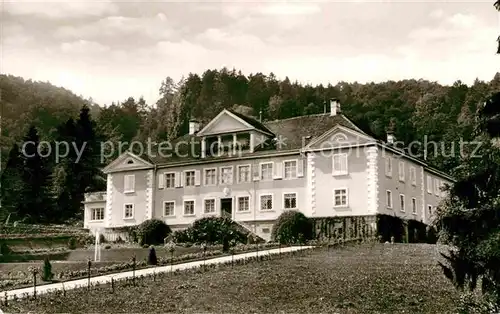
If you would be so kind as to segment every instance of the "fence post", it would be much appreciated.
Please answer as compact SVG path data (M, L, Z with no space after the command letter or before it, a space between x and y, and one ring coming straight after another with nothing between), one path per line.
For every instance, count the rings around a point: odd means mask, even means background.
M203 268L205 272L206 270L206 251L207 247L205 243L203 245L202 243L203 249Z
M114 279L115 278L111 277L111 286L112 292L113 294L115 290L114 287Z
M5 304L4 304L6 308L8 305L8 295L6 290L4 294L5 296Z
M89 258L88 263L88 277L87 275L88 279L87 277L88 281L88 290L90 290L90 286L91 272L91 261Z
M36 272L35 270L33 274L34 278L34 299L36 299Z
M257 262L259 262L259 246L258 239L256 239L256 254Z
M136 258L135 253L132 258L132 260L133 266L132 264L133 270L133 279L132 277L133 282L133 286L135 286L135 274L136 262Z
M33 296L36 301L36 276L38 272L38 269L35 267L30 267L29 270L32 273L33 277L33 290L34 288Z

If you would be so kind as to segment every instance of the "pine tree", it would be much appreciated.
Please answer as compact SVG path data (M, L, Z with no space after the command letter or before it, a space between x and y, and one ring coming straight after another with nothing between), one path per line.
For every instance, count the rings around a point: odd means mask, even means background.
M67 156L59 160L55 166L52 175L52 194L55 198L56 206L61 221L71 218L79 213L80 205L79 199L76 199L72 196L79 193L78 184L75 180L77 175L75 166L77 155L72 144L76 141L76 126L73 119L69 119L65 124L59 126L57 130L57 141L67 143L69 146L69 150Z
M22 151L23 167L21 176L23 183L23 187L19 197L21 200L19 207L19 214L22 218L32 222L44 222L49 221L54 218L52 212L52 199L50 193L50 177L51 175L48 159L41 156L46 154L46 149L43 150L39 149L40 139L36 128L32 126L25 137Z
M21 157L20 149L18 145L14 144L10 151L6 167L2 173L0 191L2 199L0 218L6 218L8 214L13 214L17 218L21 218L17 215L20 202L20 198L19 195L23 187L23 180L22 182L21 177L23 166L23 161Z
M151 247L149 251L148 260L148 264L151 265L157 265L158 261L157 260L156 252L154 248L155 247Z
M47 256L44 258L44 262L42 278L45 281L51 281L53 278L52 267L48 257Z
M103 139L102 135L96 132L96 124L91 118L88 107L84 106L81 111L77 124L77 132L76 143L80 150L83 148L83 153L77 164L80 171L78 174L78 181L84 192L91 191L97 191L105 189L105 182L100 167L102 166L100 158L100 144Z

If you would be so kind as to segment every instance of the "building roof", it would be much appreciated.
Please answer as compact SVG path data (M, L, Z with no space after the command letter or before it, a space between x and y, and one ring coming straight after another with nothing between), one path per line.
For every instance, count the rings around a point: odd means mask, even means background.
M448 178L453 179L449 175L430 166L424 161L417 158L411 157L407 153L406 149L402 150L388 145L382 140L378 139L368 130L362 130L346 117L342 114L330 115L330 113L309 115L265 122L264 123L235 111L226 109L239 118L250 124L260 131L274 135L277 140L282 141L280 145L274 145L277 143L272 141L256 148L253 153L247 152L243 152L236 157L227 156L207 156L201 159L201 139L195 135L186 134L169 143L172 148L176 148L176 153L169 151L162 156L157 153L152 154L154 155L142 154L140 157L149 162L161 166L172 166L199 161L210 162L231 160L235 158L240 159L266 157L264 156L279 154L299 154L301 149L306 145L335 127L340 126L350 129L373 138L375 144L391 148L397 153L402 154L426 167L430 171Z
M272 131L267 128L265 124L264 124L252 117L248 116L247 116L236 111L229 109L225 109L236 116L241 119L248 123L257 129L264 132L269 133L273 133Z
M267 143L256 148L254 153L242 153L245 155L257 157L279 152L291 151L295 150L298 153L305 143L303 142L306 137L309 142L322 135L337 125L343 126L369 136L369 135L360 129L344 115L340 114L333 116L329 114L317 114L264 122L260 122L255 119L234 111L227 110L262 132L273 134L281 144L277 145L271 142ZM144 154L141 155L142 158L154 164L163 165L172 163L193 161L201 159L201 139L195 135L191 135L187 134L176 139L170 143L171 147L176 147L176 153L151 156ZM212 159L227 159L227 157L212 157L208 156L202 159L208 161Z
M316 114L314 115L310 115L272 121L265 123L268 128L275 134L278 136L282 136L285 143L284 148L287 149L300 149L303 145L303 137L310 137L308 141L310 141L322 135L337 125L343 126L361 133L367 135L365 132L360 129L346 117L341 114L333 116L329 114Z

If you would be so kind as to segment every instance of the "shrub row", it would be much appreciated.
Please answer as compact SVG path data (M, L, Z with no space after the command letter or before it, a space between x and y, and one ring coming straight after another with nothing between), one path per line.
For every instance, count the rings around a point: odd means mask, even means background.
M30 234L34 235L45 234L59 234L63 233L67 234L80 233L84 232L84 229L65 226L49 225L42 225L20 224L15 225L0 225L0 234L25 235Z

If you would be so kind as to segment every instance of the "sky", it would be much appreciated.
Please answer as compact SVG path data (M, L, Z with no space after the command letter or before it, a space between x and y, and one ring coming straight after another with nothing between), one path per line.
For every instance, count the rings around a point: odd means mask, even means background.
M103 105L133 97L143 96L150 105L156 102L161 81L169 76L177 80L191 73L202 74L206 69L235 68L247 75L256 72L275 73L278 78L288 77L293 81L314 84L335 84L340 81L376 82L404 79L425 79L451 85L456 79L470 85L476 78L489 81L500 68L500 55L496 55L497 38L500 33L500 15L493 7L493 1L351 1L127 1L114 2L102 0L78 1L39 1L1 0L0 72L30 79L50 82Z

